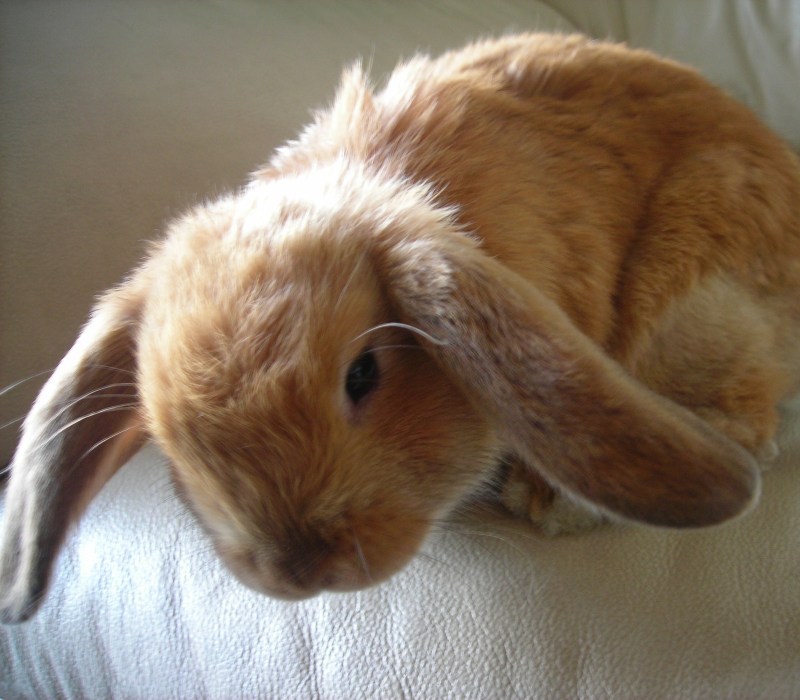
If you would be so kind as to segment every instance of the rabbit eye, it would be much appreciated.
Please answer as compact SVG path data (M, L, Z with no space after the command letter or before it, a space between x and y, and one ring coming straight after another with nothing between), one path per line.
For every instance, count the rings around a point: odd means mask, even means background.
M347 373L345 384L345 389L349 398L353 404L358 404L364 397L375 389L378 383L379 377L379 369L375 355L372 350L365 350L351 365Z

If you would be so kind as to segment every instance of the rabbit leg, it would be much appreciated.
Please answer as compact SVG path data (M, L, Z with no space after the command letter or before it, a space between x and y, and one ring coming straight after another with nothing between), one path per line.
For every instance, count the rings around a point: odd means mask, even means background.
M791 381L780 345L776 342L772 309L754 298L753 294L729 278L718 276L710 278L672 305L650 337L649 343L632 367L633 374L650 388L692 410L713 428L730 438L752 453L763 467L777 456L776 434L779 422L778 405Z
M604 517L580 505L556 491L534 470L512 455L504 461L504 479L500 487L499 498L501 503L510 513L519 518L530 521L546 534L551 535L574 533L590 529L603 522Z

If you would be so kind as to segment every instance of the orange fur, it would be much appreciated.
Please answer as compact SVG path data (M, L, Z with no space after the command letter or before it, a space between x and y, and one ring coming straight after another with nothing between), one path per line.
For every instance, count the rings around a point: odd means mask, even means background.
M374 93L358 68L348 71L334 104L259 172L245 189L184 215L114 298L126 298L127 355L114 361L124 370L135 366L143 427L171 457L176 483L232 570L251 587L289 598L366 586L386 578L407 563L435 522L493 478L500 458L510 458L516 478L529 481L519 510L543 519L562 496L598 513L680 528L718 523L744 511L757 495L759 479L752 454L765 451L777 428L776 404L797 386L800 367L800 168L796 157L746 110L689 69L640 51L578 37L524 35L476 44L434 60L420 56L397 68L382 91ZM35 610L37 589L21 559L45 570L60 541L45 522L33 535L56 542L42 555L26 548L13 524L5 526L0 555L0 592L5 619L20 620ZM379 367L378 387L357 402L345 390L348 369L369 348ZM13 462L11 482L22 484L30 464L61 474L66 454L40 454L29 437ZM70 387L101 381L84 374L55 397L46 390L32 416L70 398ZM79 343L102 355L106 341L94 323ZM36 503L19 485L12 500ZM100 417L88 423L92 432L108 429Z

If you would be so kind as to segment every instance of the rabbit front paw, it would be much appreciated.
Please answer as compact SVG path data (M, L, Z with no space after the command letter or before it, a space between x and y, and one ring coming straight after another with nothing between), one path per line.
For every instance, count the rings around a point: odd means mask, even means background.
M502 505L514 516L531 522L544 533L551 536L577 533L589 530L604 522L605 517L578 504L554 490L541 476L514 458L510 458L505 464L505 478L500 488L499 499Z

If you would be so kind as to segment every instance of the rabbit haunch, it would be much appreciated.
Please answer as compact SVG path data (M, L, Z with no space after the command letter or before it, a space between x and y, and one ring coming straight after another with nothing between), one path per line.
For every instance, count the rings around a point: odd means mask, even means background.
M525 35L480 43L435 59L418 57L400 66L376 94L357 68L347 72L335 102L238 192L195 209L174 223L140 268L101 300L78 341L41 393L26 422L12 469L0 550L0 603L5 621L25 620L37 607L67 525L143 437L152 437L171 459L175 483L231 570L256 590L291 598L373 585L403 568L438 521L496 476L501 459L512 466L502 497L551 532L574 521L608 516L676 528L720 523L747 511L760 491L756 456L768 451L777 428L779 402L798 386L800 303L800 166L791 151L749 112L689 69L644 52L574 36ZM371 380L354 393L347 380L366 356ZM100 389L118 384L131 388L116 406Z

